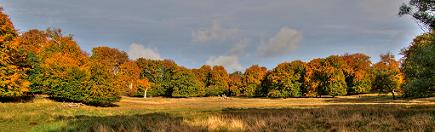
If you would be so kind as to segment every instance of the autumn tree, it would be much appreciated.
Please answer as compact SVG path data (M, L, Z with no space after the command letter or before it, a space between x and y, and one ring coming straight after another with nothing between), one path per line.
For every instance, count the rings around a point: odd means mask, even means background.
M321 63L322 59L318 58L312 60L306 64L305 70L304 81L304 85L306 88L306 92L305 94L310 97L318 96L321 82L322 81L318 78L321 72Z
M72 38L71 36L64 36L59 29L54 30L48 29L46 32L50 40L42 50L39 56L41 60L41 64L40 66L43 73L38 87L39 87L53 98L66 101L83 101L87 95L86 91L89 74L86 65L89 61L89 60L84 52L82 52L80 48Z
M324 59L314 59L308 63L305 76L305 80L307 89L307 96L320 96L324 94L333 96L342 95L347 95L347 86L344 73L343 72L344 63L343 59L338 56L330 56Z
M46 31L39 30L35 29L31 29L31 30L25 32L17 38L18 43L20 43L20 47L24 49L27 52L32 52L35 54L40 54L40 53L48 44L50 40L49 41L49 37ZM50 30L49 28L48 30Z
M344 58L343 59L345 63L343 70L344 73L346 78L346 83L348 87L347 90L348 93L351 94L368 93L371 89L371 80L372 76L371 71L371 64L370 57L364 54L360 53L355 53L357 54L346 54L340 57Z
M197 79L201 82L204 87L206 87L210 86L210 82L211 76L212 67L208 65L204 65L199 68L197 69L192 69L192 71Z
M210 73L209 85L210 86L206 87L206 95L209 96L219 96L223 94L227 91L229 87L228 83L229 79L229 76L227 72L223 66L213 66L212 70Z
M147 98L147 93L150 87L150 84L147 78L143 78L138 80L137 81L137 85L143 89L143 97L146 98Z
M50 42L49 37L47 32L35 29L32 29L26 32L25 32L16 39L16 43L19 43L19 45L27 55L27 61L29 65L30 69L27 71L28 79L31 83L30 88L30 92L35 93L41 93L45 92L43 86L42 88L44 77L43 72L41 66L42 59L41 57L41 53L44 49L44 48L48 46Z
M140 72L141 71L138 65L133 61L128 61L120 65L118 74L116 77L115 84L118 90L119 88L123 93L124 94L131 96L136 96L138 93L139 87L138 80L140 80L141 79Z
M259 65L252 65L252 66L246 69L242 79L244 85L242 89L242 95L250 97L257 96L259 95L258 91L259 92L261 88L261 83L265 78L265 76L267 72L267 68L258 66Z
M305 67L305 63L301 61L292 61L291 63L287 62L279 64L278 66L273 69L271 73L267 76L268 82L270 82L270 85L268 87L268 97L298 97L303 96L303 95L306 91L303 84L304 84Z
M386 53L388 54L383 54L380 56L381 60L373 66L374 71L374 75L375 77L373 83L373 87L380 92L388 93L391 92L393 96L393 99L395 99L395 93L399 91L403 82L403 76L399 68L399 62L395 60L393 55L390 53Z
M97 47L92 49L92 54L91 59L95 61L97 61L108 67L112 72L112 74L116 75L118 74L120 65L128 61L128 56L126 52L118 50L119 49L102 46L103 47Z
M23 96L26 92L30 91L29 86L30 82L26 80L27 77L26 72L28 68L26 60L27 60L26 55L23 50L19 48L19 44L15 40L18 35L13 25L8 16L4 13L2 8L0 8L0 97L14 97Z
M432 33L426 33L415 38L409 47L403 49L401 54L403 55L402 61L402 65L401 69L403 72L405 79L405 83L404 88L405 92L405 96L412 97L422 97L435 96L435 39L434 34L435 36L435 31L432 31Z
M243 79L243 73L239 71L238 71L231 73L229 76L230 79L228 85L229 83L229 90L227 95L230 96L240 96L241 94L241 89L243 86L242 77Z

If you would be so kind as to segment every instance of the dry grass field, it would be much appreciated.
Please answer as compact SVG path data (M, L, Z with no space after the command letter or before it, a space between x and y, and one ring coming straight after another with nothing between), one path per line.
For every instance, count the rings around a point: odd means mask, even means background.
M374 94L346 96L332 98L299 98L277 99L255 98L225 98L215 97L193 98L139 98L125 97L113 107L95 107L72 103L55 102L44 97L37 97L33 102L25 103L0 103L0 131L102 131L304 131L308 130L313 131L435 131L435 98L415 99L406 100L402 99L394 100L389 96Z

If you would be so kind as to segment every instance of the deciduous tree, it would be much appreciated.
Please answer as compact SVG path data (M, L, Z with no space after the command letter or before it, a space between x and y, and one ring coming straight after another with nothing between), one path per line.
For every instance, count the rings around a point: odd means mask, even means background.
M338 56L330 56L324 59L314 59L307 64L306 72L305 77L305 82L308 90L307 95L310 96L320 96L324 94L333 96L342 95L347 95L347 87L343 71L344 63L343 59Z
M90 79L87 86L86 97L85 97L83 102L89 104L93 105L106 106L110 105L114 102L120 101L121 97L121 91L115 87L115 82L113 72L111 69L107 68L107 65L98 61L91 61L90 64L89 69L90 75Z
M116 75L118 74L120 65L128 61L128 56L126 52L118 50L119 49L102 46L103 47L97 47L92 49L92 54L91 59L100 63L107 66L112 72L112 74Z
M287 62L279 64L276 68L274 68L270 74L267 77L270 83L268 95L270 97L298 97L303 96L303 95L306 91L303 86L304 82L305 68L305 63L301 61L294 61L289 63Z
M149 83L148 79L144 78L142 79L137 80L137 82L138 86L142 88L144 92L143 96L145 97L143 98L147 98L147 93L150 87L150 83Z
M26 72L28 69L26 61L26 55L23 51L19 49L19 43L14 42L18 34L17 34L15 29L12 23L7 15L3 11L0 7L0 97L14 97L21 96L27 92L31 90L29 88L30 82L26 79L27 77Z
M241 88L243 87L243 83L242 79L243 77L243 73L239 71L238 71L231 73L229 76L230 79L229 84L229 91L227 95L230 96L240 96L241 94Z
M210 73L210 81L209 85L206 89L206 95L209 96L219 96L223 94L227 91L229 87L228 83L229 79L229 76L227 72L223 66L213 66L212 70Z
M393 96L393 99L395 99L395 93L399 91L403 82L403 76L399 68L399 62L395 60L393 55L390 53L386 53L388 54L384 54L380 55L381 61L373 65L375 78L373 83L373 87L381 92L387 92L385 93L391 92Z
M138 65L133 61L128 61L120 65L120 69L118 74L116 76L116 82L115 84L117 88L123 92L123 94L125 94L131 96L135 96L138 94L138 90L139 86L138 81L140 78L140 71L141 71Z
M346 78L346 83L348 87L347 90L349 94L355 94L366 93L370 91L371 89L371 80L372 76L371 71L371 64L370 57L364 54L360 53L355 53L357 54L346 54L340 57L344 58L343 59L345 63L343 70L344 73Z
M403 54L402 62L402 66L401 70L403 71L405 79L405 83L404 88L405 92L405 96L412 97L422 97L435 96L435 39L434 34L435 36L435 31L432 31L432 33L426 33L422 35L416 37L408 48L402 50L402 56Z
M435 8L434 4L435 2L432 0L410 0L409 2L405 4L405 3L400 7L399 16L408 15L412 16L413 17L428 28L433 30L435 26L435 13L434 15Z
M180 67L175 70L170 83L170 87L172 87L172 97L189 97L202 96L205 94L205 90L204 87L201 82L197 79L196 79L194 74L188 69L183 67Z

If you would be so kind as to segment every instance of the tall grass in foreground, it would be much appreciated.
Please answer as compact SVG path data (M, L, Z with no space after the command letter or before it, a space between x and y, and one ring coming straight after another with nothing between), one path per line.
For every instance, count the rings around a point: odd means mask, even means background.
M346 106L322 106L318 108L298 109L287 108L277 109L224 109L219 112L214 112L206 114L201 112L163 113L154 113L125 116L108 116L104 117L92 116L58 117L62 120L68 120L68 123L55 127L47 127L34 129L37 131L136 131L308 131L404 131L435 131L435 106L415 106L411 107L391 105L382 106L368 105L348 105Z

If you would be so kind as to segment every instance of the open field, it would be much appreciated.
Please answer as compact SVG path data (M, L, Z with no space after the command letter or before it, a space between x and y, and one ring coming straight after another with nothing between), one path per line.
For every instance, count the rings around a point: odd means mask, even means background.
M118 107L96 107L77 104L57 102L39 96L32 103L0 103L0 125L1 131L121 131L205 131L295 131L303 130L328 131L356 130L363 131L435 131L435 98L431 98L407 100L393 100L388 96L379 96L375 94L347 96L332 98L299 98L277 99L251 98L222 98L216 97L194 98L147 98L149 99L125 97L117 103Z

